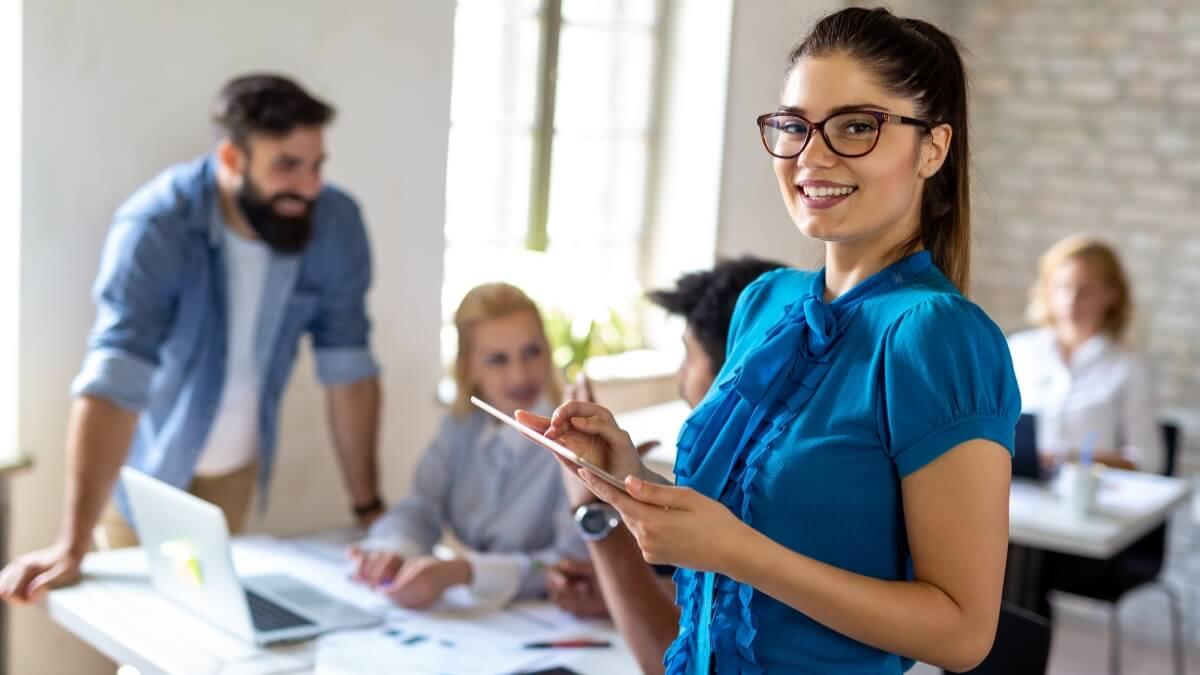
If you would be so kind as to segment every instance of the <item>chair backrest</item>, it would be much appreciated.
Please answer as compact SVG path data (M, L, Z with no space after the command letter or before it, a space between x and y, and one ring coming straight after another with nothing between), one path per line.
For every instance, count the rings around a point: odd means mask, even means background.
M1168 523L1164 522L1130 545L1122 555L1136 565L1140 576L1150 579L1156 578L1161 571L1165 561L1168 532ZM1181 433L1179 427L1172 423L1162 422L1160 426L1163 436L1163 444L1165 455L1163 475L1170 476L1174 474Z
M1037 425L1037 419L1035 415L1028 413L1022 413L1019 418L1015 429L1012 477L1039 480L1045 478L1041 465L1038 452L1036 431Z
M1163 444L1165 455L1164 469L1163 474L1169 476L1175 475L1176 464L1180 439L1180 429L1178 425L1170 422L1162 422L1160 426L1163 437Z
M971 675L1044 675L1048 664L1051 642L1051 625L1047 619L1027 610L1006 603L1001 608L996 635L991 652L979 666L967 672Z

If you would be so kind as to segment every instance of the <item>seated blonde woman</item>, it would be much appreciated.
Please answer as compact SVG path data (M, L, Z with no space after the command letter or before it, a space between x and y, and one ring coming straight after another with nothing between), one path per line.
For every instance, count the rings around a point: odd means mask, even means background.
M1008 339L1022 400L1023 411L1037 416L1037 443L1043 463L1051 465L1075 458L1090 435L1094 460L1115 467L1161 473L1164 463L1161 435L1148 366L1139 354L1123 345L1133 309L1130 285L1113 248L1101 241L1085 236L1073 236L1056 243L1041 257L1037 281L1032 288L1028 316L1039 328L1017 333Z

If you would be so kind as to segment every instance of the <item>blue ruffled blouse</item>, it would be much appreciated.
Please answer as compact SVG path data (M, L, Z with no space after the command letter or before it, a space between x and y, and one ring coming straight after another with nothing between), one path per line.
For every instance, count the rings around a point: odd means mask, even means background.
M758 531L798 553L859 574L893 581L913 578L902 509L900 481L959 444L974 439L992 440L1011 450L1021 403L1004 335L980 308L965 299L922 251L885 268L831 303L824 302L825 274L783 269L764 274L742 293L732 320L726 363L711 390L680 431L676 471L679 483L720 501ZM797 673L902 673L912 661L873 648L823 626L790 607L722 575L679 569L676 574L681 618L680 634L664 657L668 673Z

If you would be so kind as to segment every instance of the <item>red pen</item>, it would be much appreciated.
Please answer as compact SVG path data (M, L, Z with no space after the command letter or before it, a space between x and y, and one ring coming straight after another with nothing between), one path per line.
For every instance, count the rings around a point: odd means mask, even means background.
M540 642L526 643L523 648L532 649L547 649L570 648L605 648L613 646L608 641L581 639L569 640Z

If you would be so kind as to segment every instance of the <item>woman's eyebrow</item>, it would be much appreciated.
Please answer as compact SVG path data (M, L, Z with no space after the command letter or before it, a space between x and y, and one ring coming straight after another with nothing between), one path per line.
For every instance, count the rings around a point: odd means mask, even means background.
M857 111L865 109L886 110L886 108L878 104L866 102L852 104L839 106L832 109L829 115L834 115L846 112ZM785 112L795 114L799 116L807 116L807 112L803 108L788 106L779 106L779 112Z

